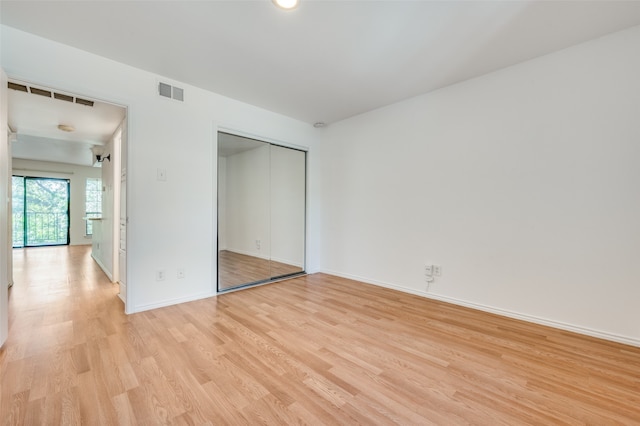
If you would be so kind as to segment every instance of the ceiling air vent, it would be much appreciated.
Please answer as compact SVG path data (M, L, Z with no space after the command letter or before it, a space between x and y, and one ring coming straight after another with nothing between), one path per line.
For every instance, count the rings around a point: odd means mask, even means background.
M75 97L67 95L53 92L55 93L53 94L55 99L63 100L69 102L74 102L74 98Z
M41 89L33 87L31 87L30 90L31 93L51 98L51 91Z
M93 107L94 103L93 101L80 98L77 98L76 96L75 102L78 104L84 105L88 106Z
M160 96L180 101L184 101L184 89L180 88L164 83L160 82L158 86L158 92Z
M27 93L30 93L50 98L52 97L56 99L78 104L87 106L92 107L94 106L94 101L76 97L72 95L70 95L54 92L50 90L38 88L17 83L12 82L8 82L8 88L11 89Z
M26 85L19 84L11 82L8 82L8 88L11 89L24 92L28 92L28 89Z

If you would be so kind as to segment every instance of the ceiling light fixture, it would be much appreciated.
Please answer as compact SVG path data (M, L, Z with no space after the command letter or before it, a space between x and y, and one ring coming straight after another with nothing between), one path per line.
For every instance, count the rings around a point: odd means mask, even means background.
M299 0L272 0L274 4L280 8L287 10L291 10L296 8L299 4Z
M61 124L57 125L58 129L66 132L71 132L75 131L75 127L71 125Z

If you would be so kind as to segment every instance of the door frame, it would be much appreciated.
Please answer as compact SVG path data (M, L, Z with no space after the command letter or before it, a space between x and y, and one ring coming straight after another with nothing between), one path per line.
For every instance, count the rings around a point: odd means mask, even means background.
M81 95L85 98L118 106L125 110L125 114L123 122L125 129L122 133L122 137L126 137L126 153L122 153L119 146L115 155L120 163L124 156L126 162L123 166L129 172L130 168L131 148L130 127L132 108L128 100L122 99L110 99L108 94L94 89L89 91L86 87L76 88L71 85L61 85L56 82L41 81L23 77L13 74L10 78L17 81L69 93L73 93ZM7 111L8 105L8 92L7 83L9 78L1 68L2 74L2 92L0 113L5 115L3 123L8 123ZM124 311L127 315L132 312L128 307L132 306L132 290L129 279L125 278L127 285L126 300L123 300L124 304ZM12 168L11 160L10 141L7 145L9 150L8 178L2 176L0 179L0 186L9 186L10 191ZM11 246L8 255L8 269L9 281L13 282L12 271L13 259ZM129 198L130 191L127 190L130 184L130 179L125 180L126 208L130 207ZM121 189L120 170L114 177L114 185ZM113 232L114 247L118 247L119 233ZM119 255L113 259L115 272L120 261ZM0 326L1 326L5 311L0 307ZM7 228L10 229L11 225L10 218L6 218ZM120 218L120 210L114 212L114 217ZM130 233L127 231L127 246L129 246L129 237ZM125 253L125 262L128 263L128 253ZM2 341L2 331L0 327L0 345ZM2 222L4 218L0 218L0 227L4 226ZM114 276L114 282L118 282L118 277ZM0 254L0 263L4 262ZM128 219L128 211L127 214L127 226L129 226ZM2 170L2 165L0 162L0 170ZM127 276L129 271L124 271ZM11 238L7 244L11 244ZM1 275L4 271L0 270ZM130 177L130 173L126 174ZM3 181L7 178L7 182Z
M8 289L12 282L12 264L13 260L12 251L12 239L8 237L11 224L9 213L11 209L11 181L10 177L12 173L11 144L9 137L8 115L7 111L8 103L8 89L7 85L8 79L4 70L0 67L0 241L5 241L0 246L0 348L8 338Z
M216 237L213 242L213 251L215 256L213 275L212 294L222 294L256 286L263 285L307 274L307 251L308 237L307 233L308 217L309 212L308 207L308 162L309 148L307 147L295 144L265 136L256 134L214 123L213 130L213 161L214 165L213 182L213 186L216 190L214 223L213 228L216 232ZM243 284L225 289L220 289L219 282L219 201L218 138L220 133L226 133L231 135L255 140L269 144L302 152L304 153L304 224L303 235L304 239L303 250L303 263L301 272L274 277L265 280Z

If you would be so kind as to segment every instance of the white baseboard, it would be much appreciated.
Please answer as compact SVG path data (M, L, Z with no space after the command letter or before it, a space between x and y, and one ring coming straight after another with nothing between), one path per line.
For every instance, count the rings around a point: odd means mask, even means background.
M169 299L145 305L136 306L128 313L136 313L159 308L175 305L179 304L203 299L215 296L218 294L209 292L173 299Z
M281 258L266 256L252 252L227 248L225 251L238 254L259 258L265 260L269 260L289 265L295 266L300 268L304 268L304 265L297 262Z
M127 292L126 284L122 283L123 282L118 282L119 287L119 291L118 295L119 297L123 302L126 306L126 290Z
M108 270L100 260L93 255L93 252L91 256L94 260L100 267L107 276L112 283L113 281L113 277L111 271Z
M327 270L322 270L321 273L332 275L407 293L474 309L499 315L555 328L593 337L633 346L640 347L640 340L633 338L583 327L566 323L511 311L440 295L408 288L384 282L348 274Z
M239 254L258 258L266 260L270 260L270 257L254 252L247 251L230 248L227 248L226 251Z
M293 261L285 259L275 257L271 257L270 260L280 263L293 266L304 269L304 265L298 262Z

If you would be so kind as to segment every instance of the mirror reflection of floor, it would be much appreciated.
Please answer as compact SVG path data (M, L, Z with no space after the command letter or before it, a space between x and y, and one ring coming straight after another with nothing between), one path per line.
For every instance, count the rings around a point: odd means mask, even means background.
M218 253L219 290L223 290L235 287L243 284L266 280L270 278L302 272L302 268L298 266L277 262L270 260L223 250Z

